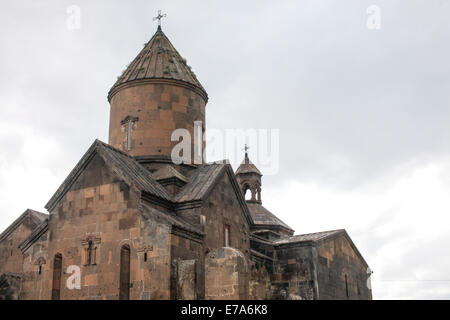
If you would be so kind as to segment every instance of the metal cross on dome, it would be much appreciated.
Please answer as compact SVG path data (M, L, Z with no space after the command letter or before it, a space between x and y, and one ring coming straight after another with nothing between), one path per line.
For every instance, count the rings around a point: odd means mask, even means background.
M161 14L161 10L158 10L158 15L152 19L154 20L152 21L158 20L158 25L160 28L161 24L161 19L167 16L167 14Z
M242 150L245 150L245 158L248 159L248 152L247 152L250 148L246 143L245 146Z

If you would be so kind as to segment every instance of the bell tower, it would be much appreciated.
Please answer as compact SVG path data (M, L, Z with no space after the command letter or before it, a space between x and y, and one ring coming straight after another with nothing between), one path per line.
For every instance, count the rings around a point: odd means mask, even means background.
M109 144L132 155L141 163L152 171L157 170L162 166L172 162L171 158L172 148L182 140L171 141L172 132L176 129L185 129L190 133L191 155L191 164L193 164L194 140L194 129L205 131L205 107L208 100L208 95L185 60L178 52L163 32L160 25L160 19L164 16L159 13L157 18L159 22L157 31L137 56L129 65L110 90L108 96L110 107ZM205 146L202 140L202 151Z
M235 174L242 191L247 203L262 203L261 196L261 180L262 174L258 169L249 159L247 152L249 148L246 144L245 147L245 156L244 160L238 168ZM250 199L247 195L247 192L250 192Z

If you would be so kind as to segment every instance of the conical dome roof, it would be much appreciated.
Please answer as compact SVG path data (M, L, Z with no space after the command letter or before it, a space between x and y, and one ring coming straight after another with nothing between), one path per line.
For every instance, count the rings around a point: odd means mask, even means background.
M121 88L134 81L143 81L153 79L163 79L180 81L194 87L193 89L203 97L207 102L207 93L200 83L191 69L166 36L158 25L157 31L150 40L122 74L118 79L111 89L108 95L108 101Z
M262 176L262 174L256 166L249 160L248 155L249 154L245 153L245 157L243 161L240 165L236 171L236 175L248 173L254 173L260 176Z

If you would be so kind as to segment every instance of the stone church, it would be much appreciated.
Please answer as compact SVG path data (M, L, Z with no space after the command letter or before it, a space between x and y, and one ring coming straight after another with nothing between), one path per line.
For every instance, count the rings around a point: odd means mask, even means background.
M201 121L203 133L208 95L194 73L158 26L157 31L109 91L110 115L108 144L96 139L45 206L49 214L28 209L0 234L0 299L214 299L371 299L368 265L344 229L295 235L294 230L262 205L262 174L245 153L243 162L235 172L227 162L193 164L189 161L177 164L172 161L171 153L176 142L171 141L171 133L178 128L185 128L194 136L194 122ZM252 195L245 201L247 191Z

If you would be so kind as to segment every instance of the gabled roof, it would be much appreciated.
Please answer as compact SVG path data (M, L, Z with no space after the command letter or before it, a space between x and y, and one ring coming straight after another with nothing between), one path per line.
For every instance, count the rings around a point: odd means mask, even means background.
M152 177L157 181L174 178L176 178L184 182L187 182L188 180L184 175L179 172L174 168L171 165L167 164L152 174Z
M221 163L212 163L210 164L205 164L197 168L191 175L187 183L176 196L175 199L178 202L184 202L197 200L201 200L204 198L214 185L218 177L221 177L223 173L226 169L227 164Z
M142 81L152 79L163 79L180 81L195 87L201 92L199 92L207 101L207 94L194 73L187 64L185 59L181 56L163 32L159 26L157 31L136 57L118 79L109 92L108 99L110 100L119 87L134 81Z
M233 188L238 199L239 204L243 211L245 218L249 224L253 224L253 220L234 174L232 168L227 160L218 162L205 164L197 168L190 176L188 182L180 191L176 196L175 200L178 204L179 208L184 204L199 201L206 199L217 183L224 174L228 174L231 186Z
M281 220L260 204L252 202L246 202L249 209L253 219L255 225L276 226L280 226L293 232L293 229Z
M150 172L140 164L131 156L97 139L91 146L52 197L46 205L46 209L51 211L59 200L64 196L95 155L99 155L112 170L113 172L130 185L134 186L140 191L145 192L158 198L164 200L172 201L172 196L168 193L166 189L153 179Z
M278 244L282 244L293 243L310 241L314 242L318 241L346 231L343 229L337 229L339 230L335 230L319 232L306 234L296 235L289 237L279 239L274 241L274 243Z
M7 238L10 234L14 232L20 225L24 223L28 225L31 230L35 228L45 220L48 216L47 214L30 209L26 209L24 213L17 218L13 223L0 234L0 242Z
M48 230L48 217L41 222L41 224L36 227L27 238L24 239L18 246L22 253L26 251L27 249L44 235Z
M354 243L348 234L345 229L338 229L334 230L312 233L299 235L295 235L290 237L283 238L273 241L274 245L282 245L300 243L305 243L305 244L309 243L315 245L319 244L330 239L340 236L342 236L346 238L350 245L366 266L368 265L361 253L359 251Z

